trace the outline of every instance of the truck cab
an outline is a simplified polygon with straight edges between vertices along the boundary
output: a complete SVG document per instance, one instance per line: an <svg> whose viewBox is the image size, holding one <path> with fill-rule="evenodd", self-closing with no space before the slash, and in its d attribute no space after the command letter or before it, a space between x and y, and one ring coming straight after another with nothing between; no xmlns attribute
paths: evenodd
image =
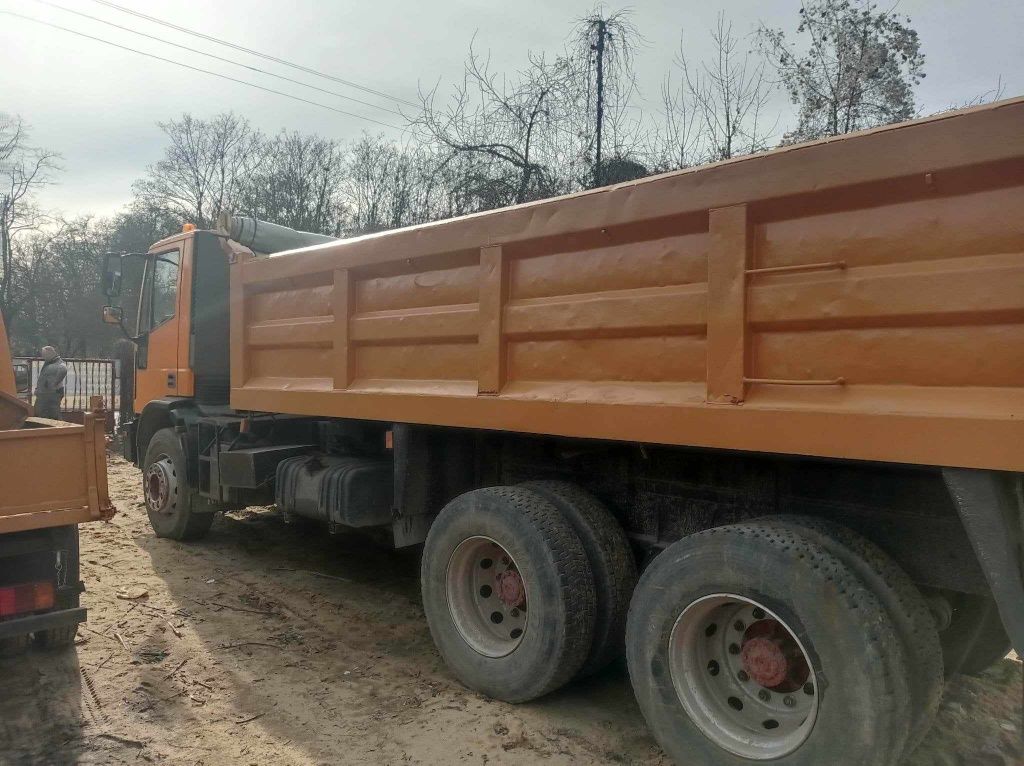
<svg viewBox="0 0 1024 766"><path fill-rule="evenodd" d="M106 258L105 293L116 305L105 308L105 320L120 326L136 346L133 410L141 414L150 403L161 400L192 399L205 406L224 406L228 403L229 381L228 346L228 262L218 234L187 227L183 232L155 243L148 252L111 255Z"/></svg>

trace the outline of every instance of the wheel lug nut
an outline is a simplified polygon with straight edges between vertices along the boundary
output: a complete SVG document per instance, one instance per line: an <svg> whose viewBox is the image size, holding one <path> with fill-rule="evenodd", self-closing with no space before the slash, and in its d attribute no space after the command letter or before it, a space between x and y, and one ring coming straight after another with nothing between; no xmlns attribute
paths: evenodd
<svg viewBox="0 0 1024 766"><path fill-rule="evenodd" d="M762 689L758 691L758 696L761 701L765 702L769 702L771 697L767 690Z"/></svg>
<svg viewBox="0 0 1024 766"><path fill-rule="evenodd" d="M749 676L745 670L741 670L737 673L737 677L741 682L745 682L749 680Z"/></svg>
<svg viewBox="0 0 1024 766"><path fill-rule="evenodd" d="M511 617L518 617L519 615L519 610L516 608L512 608L510 612Z"/></svg>
<svg viewBox="0 0 1024 766"><path fill-rule="evenodd" d="M728 648L729 654L736 655L740 653L740 648L738 644L731 643Z"/></svg>
<svg viewBox="0 0 1024 766"><path fill-rule="evenodd" d="M735 630L742 632L746 628L742 620L737 620L734 624Z"/></svg>
<svg viewBox="0 0 1024 766"><path fill-rule="evenodd" d="M783 698L784 705L788 707L792 707L796 704L794 698L788 695Z"/></svg>

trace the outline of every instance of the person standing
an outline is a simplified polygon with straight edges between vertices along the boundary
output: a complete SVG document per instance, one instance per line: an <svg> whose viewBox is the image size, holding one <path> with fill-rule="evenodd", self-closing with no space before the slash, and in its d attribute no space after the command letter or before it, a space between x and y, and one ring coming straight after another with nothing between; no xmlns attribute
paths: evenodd
<svg viewBox="0 0 1024 766"><path fill-rule="evenodd" d="M61 402L64 397L67 372L66 364L53 346L45 346L40 350L44 362L38 376L35 391L35 416L43 418L60 420Z"/></svg>

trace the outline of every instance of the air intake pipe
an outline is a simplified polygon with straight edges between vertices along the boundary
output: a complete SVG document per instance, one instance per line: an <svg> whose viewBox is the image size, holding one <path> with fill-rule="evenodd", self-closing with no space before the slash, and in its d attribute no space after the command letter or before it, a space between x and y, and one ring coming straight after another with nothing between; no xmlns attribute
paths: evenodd
<svg viewBox="0 0 1024 766"><path fill-rule="evenodd" d="M268 255L303 247L337 241L338 238L326 235L295 230L288 227L263 221L252 217L235 216L223 211L218 218L218 229L226 234L231 239L251 249L254 253Z"/></svg>

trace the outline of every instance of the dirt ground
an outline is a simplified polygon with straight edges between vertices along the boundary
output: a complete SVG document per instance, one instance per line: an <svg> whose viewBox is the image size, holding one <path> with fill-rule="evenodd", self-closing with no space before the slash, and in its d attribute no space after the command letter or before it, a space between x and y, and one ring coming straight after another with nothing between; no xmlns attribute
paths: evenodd
<svg viewBox="0 0 1024 766"><path fill-rule="evenodd" d="M116 456L110 463L111 492L121 513L110 523L82 527L82 571L90 622L80 630L76 650L53 654L36 648L16 660L0 660L0 763L365 764L668 764L641 720L622 664L534 703L517 706L491 701L461 687L449 674L432 646L419 603L417 553L381 549L360 536L331 537L316 527L286 524L270 509L253 509L219 518L206 540L186 545L154 538L145 516L137 470ZM907 761L911 766L973 764L1006 766L1023 763L1020 662L1009 658L980 678L962 678L950 684L934 732Z"/></svg>

